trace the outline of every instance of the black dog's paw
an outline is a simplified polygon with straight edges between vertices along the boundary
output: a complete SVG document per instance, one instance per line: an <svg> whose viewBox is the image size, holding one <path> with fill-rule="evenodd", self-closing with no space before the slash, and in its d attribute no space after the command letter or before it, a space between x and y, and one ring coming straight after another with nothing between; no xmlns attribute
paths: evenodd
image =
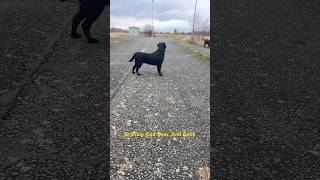
<svg viewBox="0 0 320 180"><path fill-rule="evenodd" d="M137 73L137 75L141 75L143 74Z"/></svg>
<svg viewBox="0 0 320 180"><path fill-rule="evenodd" d="M71 33L71 37L76 39L81 38L81 35L78 33Z"/></svg>
<svg viewBox="0 0 320 180"><path fill-rule="evenodd" d="M90 39L88 39L88 43L92 44L96 44L99 43L99 40L92 38Z"/></svg>
<svg viewBox="0 0 320 180"><path fill-rule="evenodd" d="M135 74L135 72L132 72L132 74Z"/></svg>
<svg viewBox="0 0 320 180"><path fill-rule="evenodd" d="M159 76L164 76L161 74L159 74Z"/></svg>

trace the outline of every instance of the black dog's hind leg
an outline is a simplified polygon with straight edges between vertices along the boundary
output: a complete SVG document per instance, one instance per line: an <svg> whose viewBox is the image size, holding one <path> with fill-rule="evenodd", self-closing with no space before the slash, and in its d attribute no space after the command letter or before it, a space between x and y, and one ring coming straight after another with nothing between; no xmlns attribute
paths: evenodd
<svg viewBox="0 0 320 180"><path fill-rule="evenodd" d="M132 73L135 74L136 65L135 64L132 68Z"/></svg>
<svg viewBox="0 0 320 180"><path fill-rule="evenodd" d="M136 65L135 64L136 68L137 75L141 75L139 72L139 70L142 65L142 63L140 63Z"/></svg>
<svg viewBox="0 0 320 180"><path fill-rule="evenodd" d="M90 30L92 26L92 25L96 19L97 18L95 18L90 17L86 19L82 25L84 34L86 35L88 42L89 43L99 43L99 41L91 36Z"/></svg>
<svg viewBox="0 0 320 180"><path fill-rule="evenodd" d="M97 10L97 12L90 10L88 10L87 14L91 14L87 16L86 19L82 25L84 33L86 36L89 44L90 43L99 43L99 41L91 36L91 34L90 30L93 24L97 19L103 11L103 8L99 7L102 9ZM94 12L94 16L93 14ZM89 13L90 12L92 13Z"/></svg>
<svg viewBox="0 0 320 180"><path fill-rule="evenodd" d="M161 65L157 65L157 69L160 76L162 76L161 69Z"/></svg>
<svg viewBox="0 0 320 180"><path fill-rule="evenodd" d="M80 10L73 18L72 24L71 37L74 38L81 38L81 35L77 32L77 28L78 26L85 17L84 13L82 8L80 8Z"/></svg>

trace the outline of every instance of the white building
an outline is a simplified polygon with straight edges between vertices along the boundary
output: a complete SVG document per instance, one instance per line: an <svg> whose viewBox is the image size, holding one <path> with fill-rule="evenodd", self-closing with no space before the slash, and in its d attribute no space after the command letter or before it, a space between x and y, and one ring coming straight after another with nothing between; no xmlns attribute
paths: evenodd
<svg viewBox="0 0 320 180"><path fill-rule="evenodd" d="M140 32L140 29L138 27L132 26L133 27L129 27L129 35L132 36L139 36Z"/></svg>

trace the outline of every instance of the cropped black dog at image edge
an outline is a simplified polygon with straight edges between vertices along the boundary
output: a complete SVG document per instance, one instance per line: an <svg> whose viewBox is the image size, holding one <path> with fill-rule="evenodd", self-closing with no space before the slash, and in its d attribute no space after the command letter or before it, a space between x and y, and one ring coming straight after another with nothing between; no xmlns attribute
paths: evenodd
<svg viewBox="0 0 320 180"><path fill-rule="evenodd" d="M77 31L77 29L80 23L84 20L82 24L83 31L87 39L88 43L99 43L99 41L91 36L91 31L90 31L93 24L101 14L104 10L105 6L110 4L110 0L79 0L80 8L78 13L74 16L72 21L71 36L73 38L81 38L81 36ZM67 0L61 0L61 2L64 1L69 1Z"/></svg>
<svg viewBox="0 0 320 180"><path fill-rule="evenodd" d="M135 59L135 63L133 67L132 68L132 73L134 74L136 70L137 74L137 75L141 75L139 72L139 70L143 63L149 64L152 65L156 65L159 75L162 76L161 69L162 64L164 60L166 45L166 44L162 42L157 44L158 48L155 52L152 53L136 52L129 61L130 62L134 61Z"/></svg>
<svg viewBox="0 0 320 180"><path fill-rule="evenodd" d="M211 47L211 41L208 39L203 39L204 43L204 47L206 47L206 45L209 47Z"/></svg>

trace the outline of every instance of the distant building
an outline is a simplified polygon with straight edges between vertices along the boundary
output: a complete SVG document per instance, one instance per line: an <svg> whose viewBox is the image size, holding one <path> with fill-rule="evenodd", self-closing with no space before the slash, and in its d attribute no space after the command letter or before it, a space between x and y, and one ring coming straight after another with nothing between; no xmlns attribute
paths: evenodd
<svg viewBox="0 0 320 180"><path fill-rule="evenodd" d="M140 32L140 29L138 27L132 26L133 27L129 27L129 35L132 36L139 36Z"/></svg>
<svg viewBox="0 0 320 180"><path fill-rule="evenodd" d="M124 31L120 28L110 28L110 32L122 32Z"/></svg>

